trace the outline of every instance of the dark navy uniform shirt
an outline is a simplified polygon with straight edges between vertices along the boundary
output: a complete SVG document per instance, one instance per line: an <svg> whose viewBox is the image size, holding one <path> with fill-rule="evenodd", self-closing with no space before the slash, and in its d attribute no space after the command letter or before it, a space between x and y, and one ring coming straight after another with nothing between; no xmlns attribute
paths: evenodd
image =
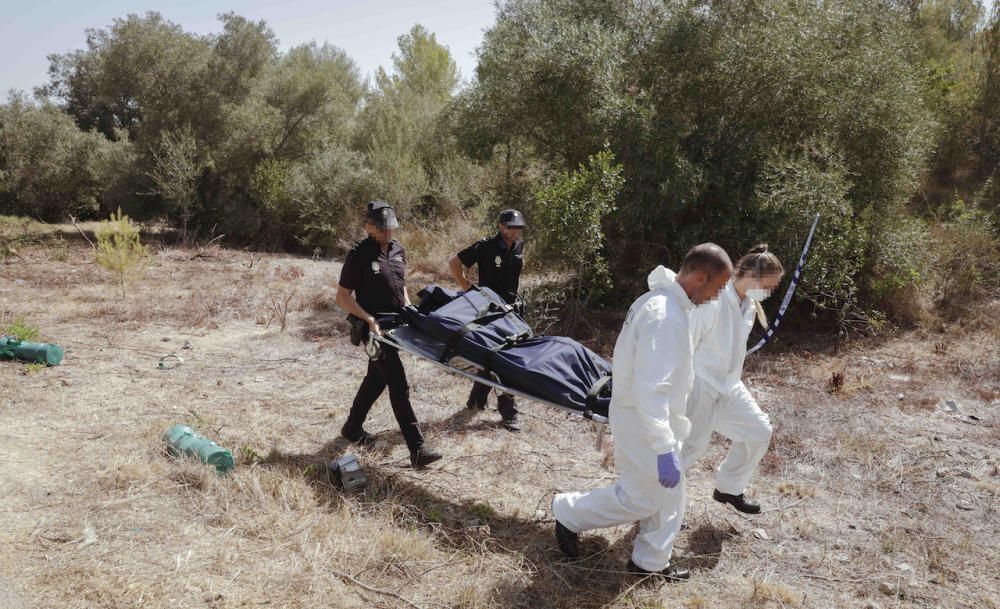
<svg viewBox="0 0 1000 609"><path fill-rule="evenodd" d="M358 304L370 314L397 312L405 305L405 278L406 256L404 247L396 240L390 241L388 250L384 252L375 239L369 237L356 243L348 254L343 265L339 285L353 291Z"/></svg>
<svg viewBox="0 0 1000 609"><path fill-rule="evenodd" d="M460 261L467 269L478 264L479 274L479 285L493 290L507 302L512 304L516 301L520 275L523 267L523 241L516 241L510 249L499 232L495 237L483 239L474 243L457 254Z"/></svg>

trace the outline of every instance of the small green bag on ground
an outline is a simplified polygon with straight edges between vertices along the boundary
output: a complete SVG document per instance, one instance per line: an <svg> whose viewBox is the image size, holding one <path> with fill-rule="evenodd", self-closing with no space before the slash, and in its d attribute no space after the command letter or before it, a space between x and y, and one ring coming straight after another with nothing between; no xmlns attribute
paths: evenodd
<svg viewBox="0 0 1000 609"><path fill-rule="evenodd" d="M64 349L54 344L39 343L20 341L12 337L0 337L0 359L14 359L51 366L60 365L64 355Z"/></svg>
<svg viewBox="0 0 1000 609"><path fill-rule="evenodd" d="M230 451L221 447L213 441L199 435L188 426L177 424L172 427L164 434L164 438L173 453L196 457L203 463L214 466L218 475L222 476L235 467L234 459Z"/></svg>

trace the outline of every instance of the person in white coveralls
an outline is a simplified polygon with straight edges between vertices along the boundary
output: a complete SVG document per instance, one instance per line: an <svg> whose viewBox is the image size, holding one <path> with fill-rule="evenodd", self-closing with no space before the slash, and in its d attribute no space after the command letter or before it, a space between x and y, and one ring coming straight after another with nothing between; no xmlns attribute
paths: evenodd
<svg viewBox="0 0 1000 609"><path fill-rule="evenodd" d="M777 286L785 272L778 258L763 244L754 248L737 263L733 279L727 284L716 301L692 311L690 321L694 358L695 382L688 400L687 416L691 423L691 430L682 452L682 465L687 472L705 453L714 431L732 440L726 459L718 468L713 496L716 501L733 505L738 511L754 515L761 511L760 505L746 497L744 493L755 470L768 449L772 431L768 415L761 410L741 379L749 335L757 318L766 329L767 321L760 304Z"/></svg>
<svg viewBox="0 0 1000 609"><path fill-rule="evenodd" d="M673 543L682 521L684 506L684 485L680 459L681 449L690 427L684 412L693 381L692 354L688 310L715 299L732 274L733 266L727 254L717 245L706 243L689 250L678 274L660 265L648 277L649 291L631 305L615 347L612 366L613 388L609 414L618 478L612 485L586 492L559 493L553 500L552 509L556 521L555 532L560 549L570 557L580 556L578 534L583 531L639 522L640 528L627 569L637 575L658 575L673 579L688 579L688 571L669 564Z"/></svg>

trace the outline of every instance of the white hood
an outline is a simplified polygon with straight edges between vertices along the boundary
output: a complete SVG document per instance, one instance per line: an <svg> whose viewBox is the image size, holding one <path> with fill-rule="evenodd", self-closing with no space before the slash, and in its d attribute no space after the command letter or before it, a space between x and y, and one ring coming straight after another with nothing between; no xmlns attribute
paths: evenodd
<svg viewBox="0 0 1000 609"><path fill-rule="evenodd" d="M649 290L663 289L667 288L670 284L676 283L676 273L670 269L660 265L650 272L647 279Z"/></svg>

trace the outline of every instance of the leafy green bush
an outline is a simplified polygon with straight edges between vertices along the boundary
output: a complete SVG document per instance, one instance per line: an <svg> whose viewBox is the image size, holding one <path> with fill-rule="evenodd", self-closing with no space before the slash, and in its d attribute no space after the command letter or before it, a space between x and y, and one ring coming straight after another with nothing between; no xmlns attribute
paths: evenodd
<svg viewBox="0 0 1000 609"><path fill-rule="evenodd" d="M855 218L848 196L850 183L842 156L821 143L816 143L805 151L791 154L775 150L767 159L761 171L756 196L761 212L760 218L761 230L757 235L750 235L746 245L766 240L789 270L797 260L802 243L817 212L821 217L810 253L806 275L797 293L820 310L832 311L841 321L857 307L860 275L864 262L865 230Z"/></svg>
<svg viewBox="0 0 1000 609"><path fill-rule="evenodd" d="M873 305L900 325L911 325L921 320L926 315L926 308L933 300L927 292L932 283L931 271L937 262L929 231L922 220L901 214L896 214L880 221L874 245L871 285Z"/></svg>
<svg viewBox="0 0 1000 609"><path fill-rule="evenodd" d="M47 221L64 221L70 216L93 216L102 208L114 203L115 188L130 174L134 157L133 147L126 140L112 141L98 133L80 131L69 116L50 104L36 104L19 95L13 95L5 105L0 106L0 194L0 212L32 216Z"/></svg>
<svg viewBox="0 0 1000 609"><path fill-rule="evenodd" d="M570 296L570 324L578 321L588 306L612 289L612 281L607 264L602 223L605 217L615 209L615 201L624 183L621 166L615 163L613 153L605 149L591 156L575 170L561 174L550 184L538 192L533 225L540 227L541 255L551 267L560 267L573 273L573 278Z"/></svg>
<svg viewBox="0 0 1000 609"><path fill-rule="evenodd" d="M916 187L929 150L931 121L919 92L920 74L913 64L914 46L905 13L877 0L845 0L834 4L739 0L722 3L581 3L564 0L511 0L501 5L496 26L486 34L474 87L461 98L467 150L497 151L513 138L563 170L574 167L605 140L621 164L625 184L606 224L617 247L610 251L610 265L623 283L639 278L658 261L676 265L693 244L713 240L737 255L759 240L777 243L785 261L793 261L815 211L826 215L803 295L842 317L872 293L868 275L858 271L872 268L875 253L867 246L876 228L865 220L896 212Z"/></svg>
<svg viewBox="0 0 1000 609"><path fill-rule="evenodd" d="M933 253L936 257L934 283L936 302L947 316L958 316L972 304L986 295L997 293L997 286L1000 281L1000 246L986 213L977 208L965 209L963 205L959 205L955 216L931 229Z"/></svg>

